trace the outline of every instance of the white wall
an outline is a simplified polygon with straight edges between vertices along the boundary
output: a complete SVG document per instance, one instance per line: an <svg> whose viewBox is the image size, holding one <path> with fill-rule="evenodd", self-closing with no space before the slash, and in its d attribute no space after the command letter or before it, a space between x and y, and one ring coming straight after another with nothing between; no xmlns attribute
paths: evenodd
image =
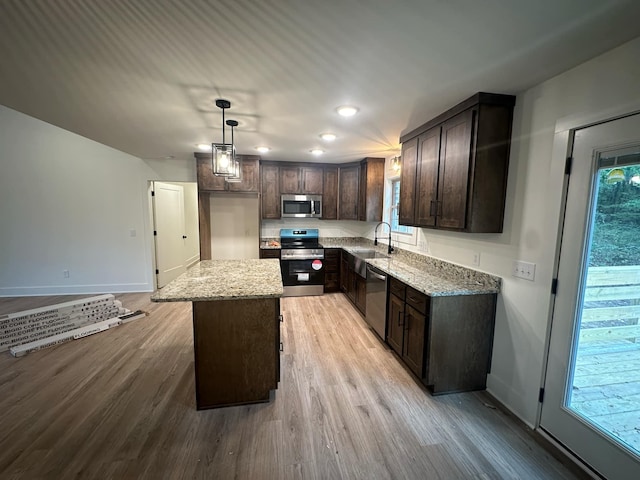
<svg viewBox="0 0 640 480"><path fill-rule="evenodd" d="M259 259L259 219L260 211L258 195L253 196L242 194L223 193L210 195L211 260L242 259Z"/></svg>
<svg viewBox="0 0 640 480"><path fill-rule="evenodd" d="M195 181L195 164L144 161L7 108L0 105L0 226L0 296L147 291L153 290L151 240L147 192L148 180ZM70 271L68 279L63 276L64 270Z"/></svg>
<svg viewBox="0 0 640 480"><path fill-rule="evenodd" d="M556 238L559 226L561 193L566 149L553 152L555 130L578 126L581 122L603 120L621 112L637 110L640 106L640 42L639 38L528 90L517 96L509 174L504 234L457 234L420 228L418 246L426 239L430 255L501 276L503 284L497 311L492 370L488 380L488 390L531 426L536 425L538 408L538 392L542 375L551 298L550 289L556 253ZM537 264L535 282L513 278L510 271L514 258ZM480 252L480 266L474 266L472 262L474 252Z"/></svg>

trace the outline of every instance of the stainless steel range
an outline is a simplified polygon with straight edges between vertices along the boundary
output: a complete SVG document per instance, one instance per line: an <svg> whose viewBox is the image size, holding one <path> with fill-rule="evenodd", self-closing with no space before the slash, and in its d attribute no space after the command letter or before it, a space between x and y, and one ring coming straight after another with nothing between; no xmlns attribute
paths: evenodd
<svg viewBox="0 0 640 480"><path fill-rule="evenodd" d="M318 229L280 229L281 255L281 267L284 290L284 296L322 295L324 291L325 270L324 263L324 248L318 243L319 233Z"/></svg>

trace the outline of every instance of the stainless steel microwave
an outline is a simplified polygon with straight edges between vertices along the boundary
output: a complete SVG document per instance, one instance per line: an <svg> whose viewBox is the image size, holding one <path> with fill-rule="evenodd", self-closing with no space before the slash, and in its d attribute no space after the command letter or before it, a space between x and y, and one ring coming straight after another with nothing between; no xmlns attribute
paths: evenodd
<svg viewBox="0 0 640 480"><path fill-rule="evenodd" d="M320 218L322 215L322 195L281 195L281 217L310 218Z"/></svg>

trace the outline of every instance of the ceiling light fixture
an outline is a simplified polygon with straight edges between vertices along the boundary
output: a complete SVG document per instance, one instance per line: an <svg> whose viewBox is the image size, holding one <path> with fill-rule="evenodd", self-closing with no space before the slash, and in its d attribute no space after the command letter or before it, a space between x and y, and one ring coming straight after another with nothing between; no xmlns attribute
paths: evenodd
<svg viewBox="0 0 640 480"><path fill-rule="evenodd" d="M337 108L337 113L342 116L346 117L350 117L356 114L359 110L357 107L346 105Z"/></svg>
<svg viewBox="0 0 640 480"><path fill-rule="evenodd" d="M266 153L270 151L271 150L269 147L265 146L258 146L254 148L261 153Z"/></svg>
<svg viewBox="0 0 640 480"><path fill-rule="evenodd" d="M241 163L235 154L235 146L234 146L232 162L232 175L225 178L225 181L229 183L238 183L242 182L242 172ZM238 121L229 119L225 123L231 127L231 144L234 145L234 127L238 127Z"/></svg>
<svg viewBox="0 0 640 480"><path fill-rule="evenodd" d="M324 152L324 150L320 149L313 149L309 151L311 152L310 153L316 156L319 156L323 154Z"/></svg>
<svg viewBox="0 0 640 480"><path fill-rule="evenodd" d="M319 137L325 141L330 142L334 141L337 137L335 134L331 133L322 133Z"/></svg>
<svg viewBox="0 0 640 480"><path fill-rule="evenodd" d="M225 143L225 109L229 109L231 105L228 100L218 99L215 102L216 106L222 109L222 143L211 143L212 155L212 167L214 175L228 177L233 176L235 172L235 147L233 143L229 144Z"/></svg>

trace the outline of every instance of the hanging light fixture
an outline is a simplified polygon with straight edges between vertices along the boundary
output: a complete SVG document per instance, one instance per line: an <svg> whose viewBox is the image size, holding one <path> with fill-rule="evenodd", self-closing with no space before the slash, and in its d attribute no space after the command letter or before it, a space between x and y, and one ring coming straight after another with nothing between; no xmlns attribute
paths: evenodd
<svg viewBox="0 0 640 480"><path fill-rule="evenodd" d="M225 109L229 109L231 105L228 100L220 99L216 99L216 106L222 109L222 143L212 143L212 167L214 175L218 176L229 177L234 175L235 162L235 147L233 144L233 139L231 144L225 143Z"/></svg>
<svg viewBox="0 0 640 480"><path fill-rule="evenodd" d="M225 123L231 127L231 142L234 147L234 154L232 158L232 168L233 172L232 175L225 178L225 181L229 183L238 183L242 182L242 170L240 161L235 154L234 133L234 127L238 127L238 122L234 120L227 120Z"/></svg>
<svg viewBox="0 0 640 480"><path fill-rule="evenodd" d="M392 170L397 174L400 173L401 167L401 157L399 156L395 156L391 161Z"/></svg>

